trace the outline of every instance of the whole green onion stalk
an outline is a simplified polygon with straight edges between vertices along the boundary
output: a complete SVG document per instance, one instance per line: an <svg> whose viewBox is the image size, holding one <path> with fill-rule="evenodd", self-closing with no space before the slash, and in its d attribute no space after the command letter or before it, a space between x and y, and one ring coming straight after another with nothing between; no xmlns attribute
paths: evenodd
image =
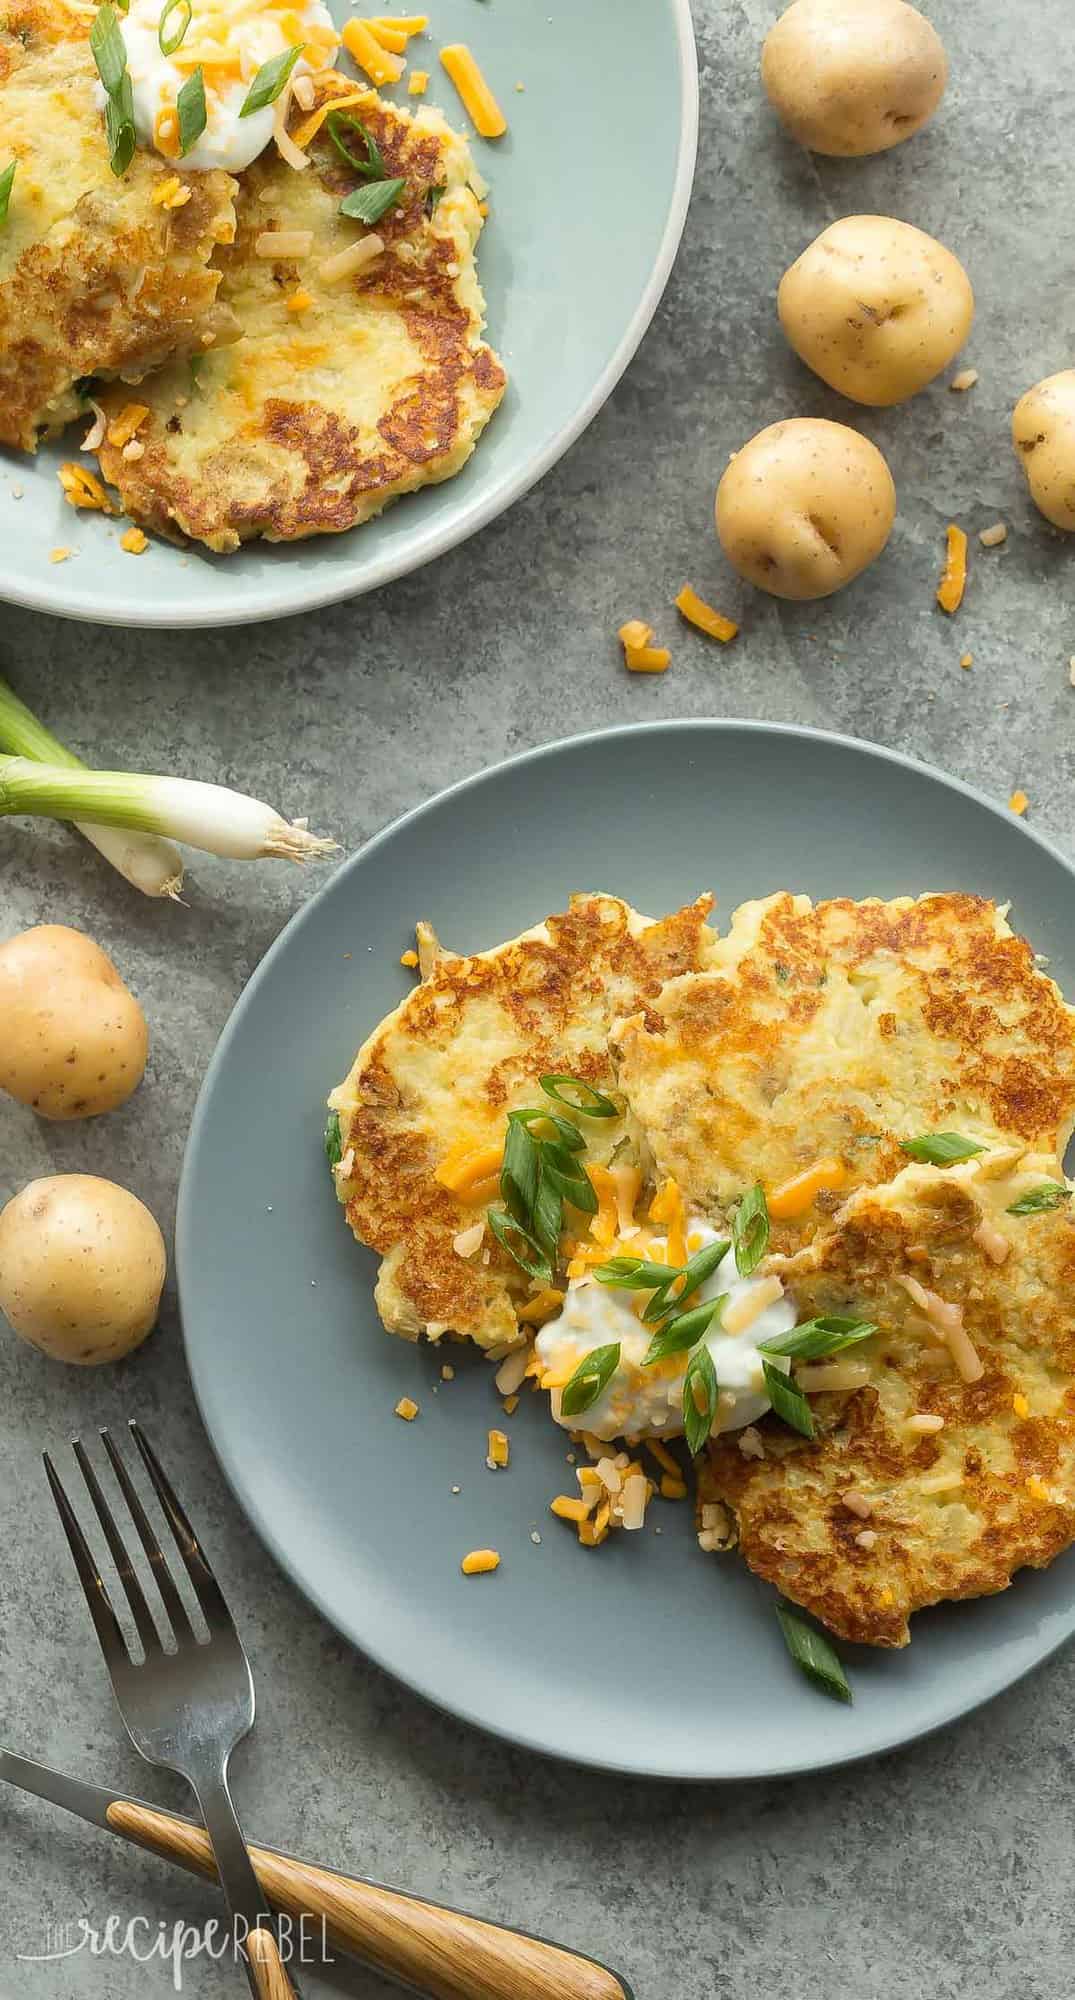
<svg viewBox="0 0 1075 2000"><path fill-rule="evenodd" d="M168 836L222 857L249 860L272 857L301 862L323 857L335 850L337 843L312 834L302 822L289 822L264 803L222 786L166 776L85 770L34 762L28 758L0 756L0 816L18 814L39 815Z"/></svg>
<svg viewBox="0 0 1075 2000"><path fill-rule="evenodd" d="M335 850L336 843L310 833L304 821L288 822L266 804L225 787L173 777L89 770L44 729L11 691L0 682L0 745L16 747L21 754L0 755L0 815L31 814L73 821L145 893L176 895L182 879L182 860L170 843L173 838L223 857L241 859L275 857L301 862L322 857ZM155 865L155 873L143 871L144 880L128 865L133 857ZM155 850L137 854L136 844L150 839ZM102 839L102 829L114 830L108 849Z"/></svg>
<svg viewBox="0 0 1075 2000"><path fill-rule="evenodd" d="M185 864L176 845L158 836L75 820L76 828L129 883L150 897L180 899ZM84 763L41 723L3 680L0 678L0 751L74 771L85 770Z"/></svg>

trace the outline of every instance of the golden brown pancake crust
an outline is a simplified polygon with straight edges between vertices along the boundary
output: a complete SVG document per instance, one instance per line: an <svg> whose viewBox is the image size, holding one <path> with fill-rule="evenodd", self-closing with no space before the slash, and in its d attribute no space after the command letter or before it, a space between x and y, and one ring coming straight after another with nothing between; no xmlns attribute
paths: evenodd
<svg viewBox="0 0 1075 2000"><path fill-rule="evenodd" d="M344 1162L336 1186L355 1235L385 1258L377 1301L387 1326L412 1338L449 1329L489 1347L518 1341L515 1307L529 1287L517 1268L488 1237L489 1262L457 1255L452 1240L483 1212L448 1193L432 1174L456 1141L479 1147L503 1141L507 1110L542 1101L538 1078L548 1072L571 1074L607 1092L616 1082L606 1039L612 1016L654 997L665 980L698 963L710 902L708 897L653 925L612 896L581 895L537 930L484 955L440 958L426 978L370 1037L332 1101L339 1109ZM584 1121L592 1160L623 1139L623 1121Z"/></svg>
<svg viewBox="0 0 1075 2000"><path fill-rule="evenodd" d="M270 147L242 176L235 244L220 254L221 298L233 307L244 331L237 345L207 357L194 388L184 368L167 369L150 386L151 416L138 434L144 453L132 464L106 445L100 463L133 519L164 535L186 534L223 553L256 536L282 541L350 529L405 492L450 477L462 466L505 391L505 371L480 335L485 310L472 255L483 218L465 180L470 164L464 143L430 110L411 116L367 92L349 109L375 135L389 176L406 180L405 198L375 226L387 249L376 263L342 281L323 280L319 265L369 232L339 214L339 203L359 182L322 130L310 145L311 167L297 173ZM302 259L264 259L256 254L257 239L268 230L311 230L312 252ZM322 101L346 94L343 79L323 85ZM313 302L301 311L290 310L287 302L306 292Z"/></svg>
<svg viewBox="0 0 1075 2000"><path fill-rule="evenodd" d="M1075 1015L993 904L972 895L950 893L890 902L835 900L817 904L785 893L740 908L728 933L713 944L705 971L670 985L647 1022L627 1023L620 1036L620 1080L663 1173L675 1175L692 1205L713 1214L760 1178L769 1192L825 1156L840 1160L845 1185L775 1232L774 1243L791 1248L827 1220L854 1186L888 1180L906 1164L900 1140L947 1128L988 1143L1018 1143L1060 1159L1075 1117Z"/></svg>
<svg viewBox="0 0 1075 2000"><path fill-rule="evenodd" d="M0 233L0 443L33 450L41 432L62 428L82 407L75 383L96 373L135 382L175 353L187 354L231 332L231 315L216 305L220 276L208 261L233 230L235 180L220 172L179 176L192 195L179 209L156 205L151 196L173 169L140 148L122 180L113 176L95 92L97 74L87 39L89 22L50 0L0 0L0 159L17 161L7 226Z"/></svg>
<svg viewBox="0 0 1075 2000"><path fill-rule="evenodd" d="M828 1231L781 1266L801 1318L836 1312L875 1320L881 1332L847 1356L868 1364L869 1381L853 1394L811 1398L820 1435L812 1444L769 1415L759 1427L766 1456L744 1457L734 1432L712 1442L700 1482L700 1498L726 1500L738 1516L740 1547L749 1565L844 1638L887 1647L907 1644L909 1616L924 1605L1000 1592L1020 1566L1045 1567L1075 1539L1075 1228L1068 1205L1039 1215L1010 1216L1009 1202L1049 1175L1049 1160L1036 1159L994 1178L991 1161L945 1170L915 1165L886 1187L859 1190ZM905 1275L963 1310L963 1324L985 1368L981 1380L967 1384L902 1284ZM998 1264L974 1236L984 1219L1011 1247ZM923 1437L907 1427L916 1412L943 1416L944 1430ZM840 1497L850 1490L873 1503L868 1521L851 1511ZM961 1481L946 1492L928 1490L947 1474Z"/></svg>

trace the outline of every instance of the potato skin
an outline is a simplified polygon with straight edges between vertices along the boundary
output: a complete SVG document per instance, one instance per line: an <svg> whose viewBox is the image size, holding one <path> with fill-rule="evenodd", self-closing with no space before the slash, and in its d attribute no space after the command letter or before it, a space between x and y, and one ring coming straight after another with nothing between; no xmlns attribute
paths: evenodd
<svg viewBox="0 0 1075 2000"><path fill-rule="evenodd" d="M864 156L891 149L919 131L936 110L944 94L948 71L944 45L930 21L902 0L794 0L769 33L762 54L762 83L788 133L811 150L832 157Z"/></svg>
<svg viewBox="0 0 1075 2000"><path fill-rule="evenodd" d="M716 498L716 529L726 556L741 575L773 595L792 600L812 600L832 594L861 573L886 545L895 518L896 494L886 459L869 440L850 428L821 419L803 418L782 421L760 431L737 453L721 479Z"/></svg>
<svg viewBox="0 0 1075 2000"><path fill-rule="evenodd" d="M80 1366L96 1366L119 1359L140 1345L155 1324L166 1271L166 1252L161 1231L147 1208L125 1188L94 1176L73 1174L47 1177L31 1182L0 1211L0 1306L17 1335L47 1355Z"/></svg>
<svg viewBox="0 0 1075 2000"><path fill-rule="evenodd" d="M884 408L910 399L947 367L967 338L974 316L974 294L960 261L938 241L907 223L883 216L861 215L842 218L826 228L786 271L778 289L778 313L785 336L796 353L826 383L856 403Z"/></svg>
<svg viewBox="0 0 1075 2000"><path fill-rule="evenodd" d="M142 1080L148 1052L148 1033L144 1015L111 960L86 934L62 925L41 925L25 931L0 945L0 1016L5 1028L0 1043L0 1088L48 1120L63 1121L103 1114L123 1104Z"/></svg>
<svg viewBox="0 0 1075 2000"><path fill-rule="evenodd" d="M1024 471L1033 501L1041 513L1056 527L1075 534L1075 368L1046 377L1023 395L1013 412L1012 429L1013 445Z"/></svg>

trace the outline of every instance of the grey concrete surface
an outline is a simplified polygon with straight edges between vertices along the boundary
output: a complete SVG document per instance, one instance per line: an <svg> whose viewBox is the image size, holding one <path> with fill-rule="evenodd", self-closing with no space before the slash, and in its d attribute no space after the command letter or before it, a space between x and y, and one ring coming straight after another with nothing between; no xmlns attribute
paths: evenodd
<svg viewBox="0 0 1075 2000"><path fill-rule="evenodd" d="M612 721L712 713L814 722L907 750L1004 797L1022 785L1036 825L1073 850L1072 551L1033 514L1007 442L1008 411L1023 387L1075 359L1069 223L1074 199L1069 0L1000 8L931 0L953 60L953 84L936 125L901 150L869 162L814 162L782 139L759 96L756 65L770 0L701 0L702 145L686 240L663 306L634 366L586 437L536 491L474 542L385 592L301 621L191 637L82 629L14 611L0 613L2 666L67 739L124 763L236 780L333 830L348 849L437 788L518 748ZM345 1648L276 1572L227 1496L193 1408L170 1291L161 1329L137 1359L112 1373L67 1374L6 1337L0 1343L0 1737L76 1771L151 1784L125 1744L42 1489L40 1447L137 1409L190 1468L187 1481L257 1665L261 1721L237 1771L247 1823L262 1835L566 1939L624 1965L641 2000L921 2000L1059 2000L1070 1991L1074 1655L1061 1658L964 1725L878 1764L794 1784L695 1790L617 1782L552 1767L468 1732L401 1691ZM138 1189L168 1224L190 1111L214 1041L247 976L313 882L292 872L198 863L188 910L143 905L65 832L9 821L0 838L2 931L50 919L84 925L112 951L151 1013L154 1047L145 1087L107 1126L48 1127L6 1101L0 1108L0 1197L46 1170L102 1170ZM968 358L982 378L969 397L935 386L907 409L855 417L784 350L771 300L781 269L828 219L857 210L893 212L939 235L966 259L979 300ZM777 415L811 412L856 420L890 455L901 503L891 549L860 584L824 606L789 608L751 595L727 575L711 534L712 489L730 450ZM30 2000L130 2000L172 1991L168 1967L89 1955L38 1965L50 1925L137 1915L201 1922L209 1893L45 1809L0 1800L0 1993ZM978 550L964 611L948 623L932 602L949 517L973 530L1002 517L1011 529L1003 551ZM678 626L669 600L686 576L744 621L737 645L720 651ZM611 634L626 614L646 615L675 651L664 679L627 679ZM234 1973L189 1966L183 1990L212 1999L238 1990ZM382 1984L360 1974L327 1991L380 1996Z"/></svg>

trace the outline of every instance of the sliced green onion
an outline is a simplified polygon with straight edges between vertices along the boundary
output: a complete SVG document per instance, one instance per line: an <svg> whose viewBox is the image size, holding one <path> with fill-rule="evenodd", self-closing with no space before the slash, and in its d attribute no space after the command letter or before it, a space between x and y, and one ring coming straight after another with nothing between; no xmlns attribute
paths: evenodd
<svg viewBox="0 0 1075 2000"><path fill-rule="evenodd" d="M582 1213L597 1214L598 1199L589 1176L579 1167L573 1154L563 1147L545 1141L540 1147L542 1175L560 1195Z"/></svg>
<svg viewBox="0 0 1075 2000"><path fill-rule="evenodd" d="M947 1165L973 1157L985 1150L983 1145L956 1132L935 1132L900 1142L900 1150L915 1161L937 1165Z"/></svg>
<svg viewBox="0 0 1075 2000"><path fill-rule="evenodd" d="M116 177L122 177L130 165L136 148L136 130L134 122L133 93L130 76L124 72L116 92L108 97L105 108L105 133L110 155L110 168Z"/></svg>
<svg viewBox="0 0 1075 2000"><path fill-rule="evenodd" d="M783 1604L778 1603L775 1609L790 1657L809 1680L831 1697L849 1705L853 1699L852 1691L842 1664L832 1645L824 1635Z"/></svg>
<svg viewBox="0 0 1075 2000"><path fill-rule="evenodd" d="M676 1280L663 1286L660 1295L651 1300L643 1312L643 1321L653 1324L674 1308L678 1309L717 1269L731 1246L725 1239L705 1247L691 1258Z"/></svg>
<svg viewBox="0 0 1075 2000"><path fill-rule="evenodd" d="M1028 1191L1007 1208L1006 1213L1018 1216L1047 1212L1056 1209L1071 1199L1071 1189L1060 1183L1046 1182Z"/></svg>
<svg viewBox="0 0 1075 2000"><path fill-rule="evenodd" d="M680 1268L648 1261L642 1258L625 1256L615 1258L593 1269L592 1275L601 1283L611 1289L640 1290L648 1291L662 1289L681 1274Z"/></svg>
<svg viewBox="0 0 1075 2000"><path fill-rule="evenodd" d="M541 1087L549 1096L569 1109L581 1113L587 1117L606 1118L618 1116L617 1108L609 1098L591 1085L567 1075L551 1074L540 1077ZM579 1093L580 1101L574 1101L563 1094L565 1088Z"/></svg>
<svg viewBox="0 0 1075 2000"><path fill-rule="evenodd" d="M24 757L0 756L0 815L28 814L162 834L224 857L236 859L281 858L296 861L313 860L334 851L337 844L309 833L305 826L286 822L266 804L224 787L178 778L98 771L33 762Z"/></svg>
<svg viewBox="0 0 1075 2000"><path fill-rule="evenodd" d="M109 98L115 95L126 72L126 48L113 5L107 0L103 0L92 23L89 37L90 45L102 84Z"/></svg>
<svg viewBox="0 0 1075 2000"><path fill-rule="evenodd" d="M822 1316L798 1325L786 1334L774 1336L758 1344L761 1354L788 1356L801 1360L816 1360L833 1355L875 1334L878 1329L876 1323L837 1316Z"/></svg>
<svg viewBox="0 0 1075 2000"><path fill-rule="evenodd" d="M303 53L304 44L293 46L267 61L260 67L252 81L239 113L240 118L251 116L275 101L283 91L297 62Z"/></svg>
<svg viewBox="0 0 1075 2000"><path fill-rule="evenodd" d="M536 1148L525 1125L509 1120L500 1175L500 1192L505 1205L512 1216L525 1225L529 1224L538 1190L539 1158Z"/></svg>
<svg viewBox="0 0 1075 2000"><path fill-rule="evenodd" d="M551 1265L557 1261L559 1240L563 1225L563 1201L558 1191L548 1180L542 1167L539 1172L538 1187L532 1213L532 1229L547 1252Z"/></svg>
<svg viewBox="0 0 1075 2000"><path fill-rule="evenodd" d="M342 1146L339 1114L334 1110L329 1113L324 1132L324 1143L326 1155L330 1165L334 1167L339 1164L342 1157Z"/></svg>
<svg viewBox="0 0 1075 2000"><path fill-rule="evenodd" d="M76 820L76 829L135 887L149 897L178 899L183 884L184 866L181 854L174 844L148 833L125 832ZM0 678L0 752L80 772L86 768L78 757L39 721L3 680Z"/></svg>
<svg viewBox="0 0 1075 2000"><path fill-rule="evenodd" d="M666 1322L655 1334L640 1366L649 1367L672 1354L690 1349L707 1331L714 1318L718 1316L727 1302L728 1294L723 1294L716 1299L703 1304Z"/></svg>
<svg viewBox="0 0 1075 2000"><path fill-rule="evenodd" d="M325 128L331 142L346 163L364 178L379 180L388 178L385 163L376 139L360 119L348 112L331 111L325 121ZM349 148L343 135L343 126L350 127L358 132L366 147L366 157L361 159Z"/></svg>
<svg viewBox="0 0 1075 2000"><path fill-rule="evenodd" d="M6 222L9 209L11 193L18 162L13 160L0 175L0 227Z"/></svg>
<svg viewBox="0 0 1075 2000"><path fill-rule="evenodd" d="M622 1346L618 1342L594 1348L582 1360L563 1389L561 1399L561 1414L569 1416L581 1414L596 1402L619 1365Z"/></svg>
<svg viewBox="0 0 1075 2000"><path fill-rule="evenodd" d="M584 1149L586 1142L578 1128L566 1119L541 1107L517 1110L508 1113L508 1121L519 1123L529 1126L535 1123L544 1123L552 1125L558 1134L561 1143L573 1152Z"/></svg>
<svg viewBox="0 0 1075 2000"><path fill-rule="evenodd" d="M763 1358L763 1371L766 1388L775 1414L790 1427L809 1439L816 1437L814 1421L809 1404L803 1392L791 1378L770 1361Z"/></svg>
<svg viewBox="0 0 1075 2000"><path fill-rule="evenodd" d="M701 1346L691 1355L684 1380L682 1404L686 1441L692 1456L697 1456L709 1438L717 1410L718 1386L714 1363L707 1347Z"/></svg>
<svg viewBox="0 0 1075 2000"><path fill-rule="evenodd" d="M431 185L426 191L425 198L425 206L427 215L432 216L435 212L437 207L447 191L446 184Z"/></svg>
<svg viewBox="0 0 1075 2000"><path fill-rule="evenodd" d="M163 55L169 56L175 53L182 44L192 20L192 9L191 0L166 0L158 21L158 44ZM178 13L179 22L177 27L169 29L168 25L171 15Z"/></svg>
<svg viewBox="0 0 1075 2000"><path fill-rule="evenodd" d="M347 217L372 225L379 221L397 202L406 184L403 178L372 182L353 191L341 201L339 212Z"/></svg>
<svg viewBox="0 0 1075 2000"><path fill-rule="evenodd" d="M191 151L206 128L207 118L203 67L199 63L178 93L176 103L179 132L179 153L181 158Z"/></svg>
<svg viewBox="0 0 1075 2000"><path fill-rule="evenodd" d="M764 1188L758 1183L743 1196L733 1216L732 1227L737 1270L742 1277L751 1275L767 1251L770 1234L770 1222Z"/></svg>
<svg viewBox="0 0 1075 2000"><path fill-rule="evenodd" d="M498 1241L515 1263L528 1275L547 1285L551 1285L553 1277L552 1261L541 1243L526 1227L505 1211L490 1209L487 1214L488 1223Z"/></svg>

